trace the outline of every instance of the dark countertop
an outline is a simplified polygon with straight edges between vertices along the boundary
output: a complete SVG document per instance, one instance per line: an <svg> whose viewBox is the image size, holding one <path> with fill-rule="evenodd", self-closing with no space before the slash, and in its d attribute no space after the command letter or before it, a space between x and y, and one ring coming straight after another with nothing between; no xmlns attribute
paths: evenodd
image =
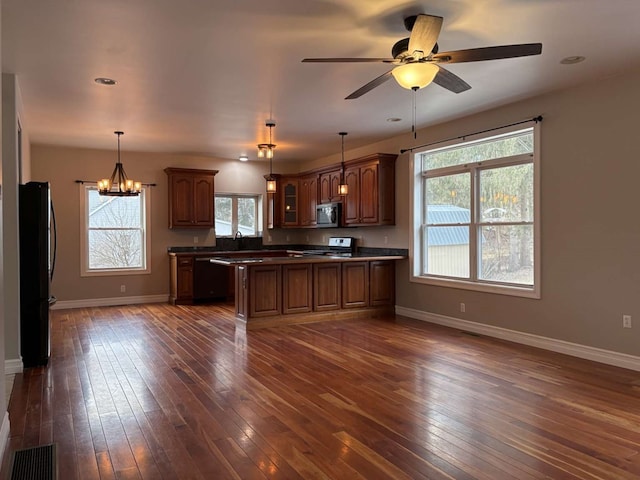
<svg viewBox="0 0 640 480"><path fill-rule="evenodd" d="M228 245L188 247L169 247L167 250L169 255L173 256L192 255L202 256L206 255L217 256L236 255L260 257L262 253L272 256L277 252L282 252L284 255L287 252L297 252L314 250L318 250L319 254L323 255L326 250L326 246L310 245L300 245L274 245L256 246L259 248L248 248L244 249L232 248ZM362 247L357 249L357 253L353 258L386 257L390 256L395 257L408 258L408 249L390 248Z"/></svg>
<svg viewBox="0 0 640 480"><path fill-rule="evenodd" d="M211 258L209 262L224 265L233 266L237 265L258 264L274 265L285 264L297 264L320 263L365 261L388 260L400 260L408 257L401 255L374 255L365 253L355 254L350 256L325 254L311 255L300 252L292 251L288 251L288 256L269 256L261 257L257 255L253 257L216 256Z"/></svg>

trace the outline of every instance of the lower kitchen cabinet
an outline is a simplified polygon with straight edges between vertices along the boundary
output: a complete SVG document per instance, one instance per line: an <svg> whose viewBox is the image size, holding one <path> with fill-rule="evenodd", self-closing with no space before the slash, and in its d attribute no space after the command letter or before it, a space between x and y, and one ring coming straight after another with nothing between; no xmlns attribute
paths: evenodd
<svg viewBox="0 0 640 480"><path fill-rule="evenodd" d="M313 310L319 312L323 311L336 310L341 308L341 263L322 263L313 265Z"/></svg>
<svg viewBox="0 0 640 480"><path fill-rule="evenodd" d="M293 265L282 265L283 298L282 314L303 313L312 311L312 293L313 295L312 269L310 264L297 264Z"/></svg>
<svg viewBox="0 0 640 480"><path fill-rule="evenodd" d="M342 308L360 308L369 306L369 262L364 261L362 262L346 262L342 264Z"/></svg>
<svg viewBox="0 0 640 480"><path fill-rule="evenodd" d="M194 261L193 257L177 257L173 256L170 261L170 269L171 273L170 282L170 300L172 304L190 304L193 300L193 285L194 273L193 269Z"/></svg>
<svg viewBox="0 0 640 480"><path fill-rule="evenodd" d="M378 260L376 261L371 261L369 267L370 306L390 306L395 304L395 262L387 260Z"/></svg>
<svg viewBox="0 0 640 480"><path fill-rule="evenodd" d="M261 266L250 267L248 281L252 287L249 292L249 317L255 317L279 315L282 313L281 304L282 283L281 278L282 269L280 265Z"/></svg>

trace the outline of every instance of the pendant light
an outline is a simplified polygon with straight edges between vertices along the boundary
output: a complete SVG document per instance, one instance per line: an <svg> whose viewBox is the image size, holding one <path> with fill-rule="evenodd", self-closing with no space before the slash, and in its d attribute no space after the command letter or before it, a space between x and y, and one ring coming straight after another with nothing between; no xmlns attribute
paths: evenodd
<svg viewBox="0 0 640 480"><path fill-rule="evenodd" d="M342 138L342 144L341 151L342 155L341 160L341 172L340 183L338 187L338 194L341 196L346 196L348 193L348 186L345 181L345 174L344 151L344 137L349 133L345 132L339 132L339 134Z"/></svg>
<svg viewBox="0 0 640 480"><path fill-rule="evenodd" d="M129 179L126 174L120 159L120 136L125 133L121 131L115 131L114 134L116 134L118 139L117 162L110 178L106 179L102 179L97 182L98 186L98 191L100 195L109 196L137 196L141 192L142 186L141 182Z"/></svg>
<svg viewBox="0 0 640 480"><path fill-rule="evenodd" d="M272 169L272 163L274 152L276 145L272 143L272 128L276 126L275 121L271 120L267 120L266 125L269 129L269 143L258 144L258 158L269 158L269 163L270 171L269 175L266 179L266 189L267 193L275 193L277 189L276 180L273 176Z"/></svg>

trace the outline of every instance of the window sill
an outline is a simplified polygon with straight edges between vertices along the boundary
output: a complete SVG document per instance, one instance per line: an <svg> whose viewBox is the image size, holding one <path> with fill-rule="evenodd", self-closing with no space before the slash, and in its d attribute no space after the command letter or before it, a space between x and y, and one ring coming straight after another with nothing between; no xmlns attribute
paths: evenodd
<svg viewBox="0 0 640 480"><path fill-rule="evenodd" d="M500 285L451 279L427 277L415 276L410 276L410 282L449 288L454 288L496 294L513 296L537 299L541 298L539 290L534 287L521 287L509 285Z"/></svg>
<svg viewBox="0 0 640 480"><path fill-rule="evenodd" d="M143 269L111 270L103 270L87 271L81 272L81 277L93 277L116 276L141 275L151 274L151 269L149 268L147 269Z"/></svg>

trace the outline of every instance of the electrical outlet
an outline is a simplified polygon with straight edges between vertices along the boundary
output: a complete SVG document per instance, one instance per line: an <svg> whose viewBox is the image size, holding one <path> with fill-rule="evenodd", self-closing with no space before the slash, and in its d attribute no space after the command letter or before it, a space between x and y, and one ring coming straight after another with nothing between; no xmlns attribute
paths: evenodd
<svg viewBox="0 0 640 480"><path fill-rule="evenodd" d="M387 245L388 243L388 236L385 235L384 238L384 244Z"/></svg>
<svg viewBox="0 0 640 480"><path fill-rule="evenodd" d="M193 237L193 242L194 244L198 244L199 240L200 239L196 236Z"/></svg>
<svg viewBox="0 0 640 480"><path fill-rule="evenodd" d="M630 315L623 315L623 328L632 328L632 319Z"/></svg>
<svg viewBox="0 0 640 480"><path fill-rule="evenodd" d="M125 293L126 291L126 287L124 284L120 286L120 291L121 293Z"/></svg>
<svg viewBox="0 0 640 480"><path fill-rule="evenodd" d="M310 241L310 236L308 235L307 234L305 238L307 243Z"/></svg>
<svg viewBox="0 0 640 480"><path fill-rule="evenodd" d="M327 243L327 237L326 235L322 235L322 243L323 245Z"/></svg>
<svg viewBox="0 0 640 480"><path fill-rule="evenodd" d="M272 236L270 235L268 235L268 242L271 243L272 241Z"/></svg>
<svg viewBox="0 0 640 480"><path fill-rule="evenodd" d="M466 313L466 307L465 303L460 303L460 312L464 313L465 311Z"/></svg>
<svg viewBox="0 0 640 480"><path fill-rule="evenodd" d="M290 242L290 236L288 235L286 235L286 242Z"/></svg>

